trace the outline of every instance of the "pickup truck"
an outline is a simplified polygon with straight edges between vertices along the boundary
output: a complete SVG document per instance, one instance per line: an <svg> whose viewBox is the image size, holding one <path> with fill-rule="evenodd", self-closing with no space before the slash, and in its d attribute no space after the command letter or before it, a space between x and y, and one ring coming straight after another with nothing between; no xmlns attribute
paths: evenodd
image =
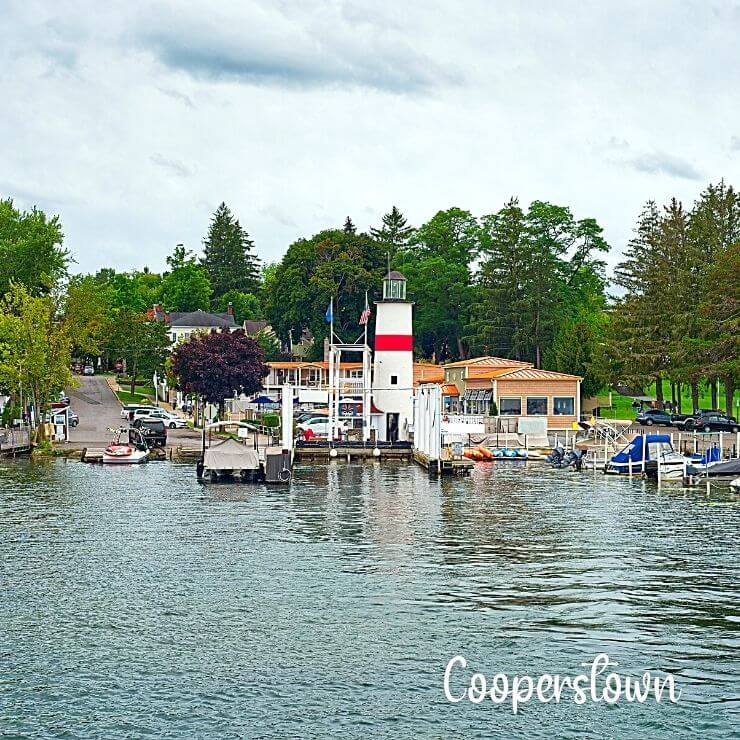
<svg viewBox="0 0 740 740"><path fill-rule="evenodd" d="M720 414L721 412L715 410L705 409L701 409L691 414L673 414L671 418L672 423L676 428L690 431L697 429L702 428L702 421L704 417L712 415Z"/></svg>

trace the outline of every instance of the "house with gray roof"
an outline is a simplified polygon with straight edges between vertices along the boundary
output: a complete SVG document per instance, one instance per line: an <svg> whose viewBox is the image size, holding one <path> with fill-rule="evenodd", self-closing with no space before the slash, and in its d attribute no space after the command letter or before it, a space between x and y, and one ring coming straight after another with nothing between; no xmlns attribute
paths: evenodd
<svg viewBox="0 0 740 740"><path fill-rule="evenodd" d="M173 346L190 339L193 334L214 331L227 331L232 332L241 327L235 322L232 305L230 302L225 313L212 313L199 310L188 312L166 312L160 304L155 304L149 314L153 320L164 322L168 328Z"/></svg>

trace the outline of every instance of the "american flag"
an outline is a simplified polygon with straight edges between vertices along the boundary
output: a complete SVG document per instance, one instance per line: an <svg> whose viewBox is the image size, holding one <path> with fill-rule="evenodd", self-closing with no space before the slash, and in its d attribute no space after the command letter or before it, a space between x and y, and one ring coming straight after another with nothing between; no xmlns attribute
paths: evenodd
<svg viewBox="0 0 740 740"><path fill-rule="evenodd" d="M359 321L359 325L365 325L367 324L371 314L371 309L367 305L361 314Z"/></svg>

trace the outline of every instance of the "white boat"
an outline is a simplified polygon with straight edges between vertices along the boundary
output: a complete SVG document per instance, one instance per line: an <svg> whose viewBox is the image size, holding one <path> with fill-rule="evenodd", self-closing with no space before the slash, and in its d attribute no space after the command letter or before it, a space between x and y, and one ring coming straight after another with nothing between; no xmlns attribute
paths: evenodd
<svg viewBox="0 0 740 740"><path fill-rule="evenodd" d="M103 451L102 462L106 464L139 464L147 461L149 457L149 449L141 433L138 429L119 428L115 433L114 439Z"/></svg>
<svg viewBox="0 0 740 740"><path fill-rule="evenodd" d="M670 480L676 480L684 478L689 460L674 450L669 435L663 434L639 435L620 452L613 456L607 465L605 470L606 474L635 475L645 474L649 477L658 478L658 465L661 479Z"/></svg>
<svg viewBox="0 0 740 740"><path fill-rule="evenodd" d="M737 478L730 482L730 487L737 490L740 490L740 477Z"/></svg>

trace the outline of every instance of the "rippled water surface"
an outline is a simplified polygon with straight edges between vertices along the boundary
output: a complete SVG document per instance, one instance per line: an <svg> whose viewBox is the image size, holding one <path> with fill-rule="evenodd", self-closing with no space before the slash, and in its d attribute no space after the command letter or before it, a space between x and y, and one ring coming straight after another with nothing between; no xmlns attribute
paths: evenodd
<svg viewBox="0 0 740 740"><path fill-rule="evenodd" d="M300 468L291 489L197 485L192 467L160 463L120 470L76 463L4 462L0 468L0 735L122 738L127 737L732 737L740 724L740 565L740 500L725 488L706 490L658 489L640 482L505 463L479 467L471 479L431 481L416 466L338 465ZM619 672L639 677L646 670L673 672L683 693L678 704L528 704L514 717L510 705L447 703L442 690L445 664L455 654L465 655L471 668L486 673L575 675L601 651L619 662Z"/></svg>

